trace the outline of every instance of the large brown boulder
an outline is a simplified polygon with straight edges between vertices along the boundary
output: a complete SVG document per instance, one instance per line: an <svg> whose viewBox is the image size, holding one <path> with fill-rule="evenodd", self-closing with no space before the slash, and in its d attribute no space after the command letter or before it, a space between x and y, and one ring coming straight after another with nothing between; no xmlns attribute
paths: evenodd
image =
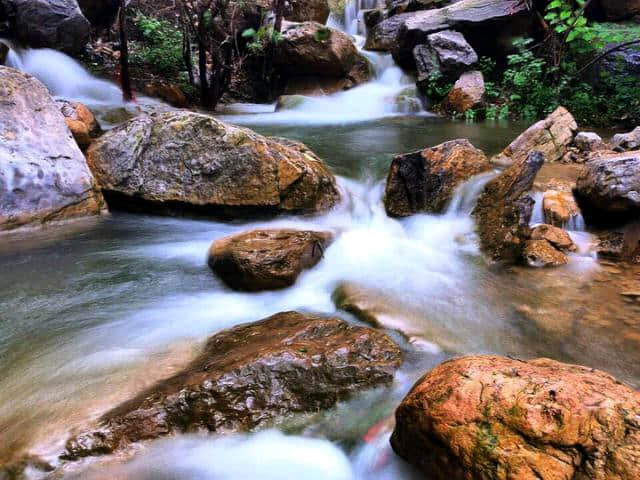
<svg viewBox="0 0 640 480"><path fill-rule="evenodd" d="M609 20L619 20L628 19L640 15L640 0L600 0L601 6Z"/></svg>
<svg viewBox="0 0 640 480"><path fill-rule="evenodd" d="M301 143L285 140L264 137L248 129L229 125L207 115L183 111L137 117L110 131L94 142L87 153L88 162L108 200L119 206L154 210L163 213L171 213L177 210L212 215L226 216L291 212L317 212L329 209L340 199L334 177L323 162Z"/></svg>
<svg viewBox="0 0 640 480"><path fill-rule="evenodd" d="M435 480L508 479L565 480L632 480L640 477L640 393L618 381L606 373L590 368L562 363L548 359L525 361L495 356L471 356L448 361L438 366L418 381L396 411L396 426L390 442L396 453L420 469L427 478Z"/></svg>
<svg viewBox="0 0 640 480"><path fill-rule="evenodd" d="M306 22L300 23L284 22L282 33L283 39L278 45L278 53L275 60L280 70L288 77L312 76L331 77L348 80L354 85L365 82L371 78L371 67L368 61L357 49L351 38L343 32L330 28L316 22Z"/></svg>
<svg viewBox="0 0 640 480"><path fill-rule="evenodd" d="M36 225L51 221L68 219L74 217L99 214L103 205L103 199L82 153L76 144L55 101L51 97L46 87L33 77L0 65L0 167L0 231L27 225Z"/></svg>
<svg viewBox="0 0 640 480"><path fill-rule="evenodd" d="M51 48L65 51L71 53L81 53L89 40L90 24L84 16L75 0L0 0L0 12L3 6L8 19L11 36L23 44L35 48Z"/></svg>
<svg viewBox="0 0 640 480"><path fill-rule="evenodd" d="M471 177L492 169L483 152L477 149L466 139L457 139L424 150L396 156L391 165L387 180L384 200L386 211L390 216L401 217L421 212L439 213L444 209L458 186Z"/></svg>
<svg viewBox="0 0 640 480"><path fill-rule="evenodd" d="M463 113L473 108L482 102L485 92L485 84L483 74L478 71L471 71L461 75L443 101L440 106L441 110L449 114Z"/></svg>
<svg viewBox="0 0 640 480"><path fill-rule="evenodd" d="M640 211L640 150L616 154L603 154L596 157L586 164L577 182L575 192L577 198L586 213L595 214L605 218L615 216L625 217L630 219L637 216Z"/></svg>
<svg viewBox="0 0 640 480"><path fill-rule="evenodd" d="M549 163L561 160L567 151L567 147L571 144L578 127L576 122L570 112L563 107L559 107L545 119L534 124L519 136L494 159L496 163L508 165L525 158L534 150L542 152Z"/></svg>
<svg viewBox="0 0 640 480"><path fill-rule="evenodd" d="M222 238L212 243L209 252L208 263L212 270L230 287L239 290L254 291L280 289L293 285L302 271L312 267L319 262L332 236L326 232L303 231L288 229L256 230Z"/></svg>
<svg viewBox="0 0 640 480"><path fill-rule="evenodd" d="M313 412L330 407L355 391L390 383L402 360L400 349L382 332L367 328L350 326L342 320L289 312L278 314L258 322L238 326L211 336L202 353L183 371L167 379L104 415L97 429L72 437L66 444L65 458L72 458L109 453L130 443L159 437L175 432L206 431L224 433L252 430L273 420L297 412Z"/></svg>
<svg viewBox="0 0 640 480"><path fill-rule="evenodd" d="M472 214L476 219L481 248L486 253L494 260L514 263L520 260L525 243L530 238L531 230L529 226L533 209L534 201L527 193L531 190L536 176L544 162L544 155L540 152L533 152L527 158L520 160L488 183L479 198L476 206Z"/></svg>
<svg viewBox="0 0 640 480"><path fill-rule="evenodd" d="M299 22L312 21L324 24L326 23L330 13L330 9L328 0L290 0L290 10L286 15L286 19L295 22Z"/></svg>

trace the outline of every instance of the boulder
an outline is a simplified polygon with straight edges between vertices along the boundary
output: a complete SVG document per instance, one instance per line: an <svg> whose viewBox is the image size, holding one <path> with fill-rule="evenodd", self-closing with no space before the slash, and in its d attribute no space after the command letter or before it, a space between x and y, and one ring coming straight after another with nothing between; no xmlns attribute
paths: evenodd
<svg viewBox="0 0 640 480"><path fill-rule="evenodd" d="M6 63L9 51L9 47L4 43L0 42L0 66L2 66Z"/></svg>
<svg viewBox="0 0 640 480"><path fill-rule="evenodd" d="M209 251L208 263L212 270L230 287L237 290L254 291L279 289L293 285L302 271L316 265L322 257L325 249L332 238L331 234L327 232L303 231L287 229L278 230L256 230L222 238L213 242Z"/></svg>
<svg viewBox="0 0 640 480"><path fill-rule="evenodd" d="M601 137L597 133L591 132L579 132L576 136L574 142L577 148L582 152L588 153L597 151L605 149L604 143Z"/></svg>
<svg viewBox="0 0 640 480"><path fill-rule="evenodd" d="M632 219L640 210L640 150L630 152L599 155L586 164L577 182L575 192L578 201L584 210L602 217L611 219L618 216Z"/></svg>
<svg viewBox="0 0 640 480"><path fill-rule="evenodd" d="M494 260L514 263L520 260L525 243L530 237L530 223L534 201L526 192L530 191L536 176L544 162L544 155L540 152L533 152L526 158L518 161L486 185L472 214L476 219L481 248L486 253Z"/></svg>
<svg viewBox="0 0 640 480"><path fill-rule="evenodd" d="M443 211L458 186L469 178L492 169L483 152L477 149L466 139L457 139L423 150L397 156L392 161L386 184L384 202L388 216L402 217L422 212L439 213Z"/></svg>
<svg viewBox="0 0 640 480"><path fill-rule="evenodd" d="M26 46L37 48L51 48L60 50L70 53L81 53L89 40L90 30L90 25L78 6L76 0L0 0L9 20L9 27L11 36Z"/></svg>
<svg viewBox="0 0 640 480"><path fill-rule="evenodd" d="M601 7L609 20L620 20L629 19L640 14L640 0L600 0Z"/></svg>
<svg viewBox="0 0 640 480"><path fill-rule="evenodd" d="M478 57L474 49L469 44L461 33L450 30L435 33L428 36L426 46L430 49L438 64L440 73L447 77L453 76L453 79L472 68L478 61ZM416 57L419 79L425 72L421 72L419 63Z"/></svg>
<svg viewBox="0 0 640 480"><path fill-rule="evenodd" d="M444 4L453 3L454 0L403 0L387 0L387 4L389 9L389 15L395 15L407 12L411 12L441 7Z"/></svg>
<svg viewBox="0 0 640 480"><path fill-rule="evenodd" d="M84 105L78 102L71 102L64 100L58 100L57 102L63 115L68 128L81 149L86 149L96 137L100 135L101 129L92 112Z"/></svg>
<svg viewBox="0 0 640 480"><path fill-rule="evenodd" d="M290 10L286 15L286 19L290 21L297 22L314 21L322 24L326 23L330 13L330 9L328 0L290 0Z"/></svg>
<svg viewBox="0 0 640 480"><path fill-rule="evenodd" d="M528 8L527 3L521 0L460 0L446 7L402 14L404 16L400 22L394 21L395 31L391 32L391 23L392 17L380 23L376 28L389 31L386 37L393 37L393 41L389 42L394 59L402 66L406 68L413 68L412 52L416 45L425 43L429 35L447 29L459 29L456 27L464 27L466 31L476 30L481 27L490 28L494 31L499 30L499 22L512 22L514 15L527 12ZM486 36L482 39L486 42Z"/></svg>
<svg viewBox="0 0 640 480"><path fill-rule="evenodd" d="M186 107L189 102L184 92L178 85L160 80L154 80L145 84L143 88L143 93L152 97L156 97L176 107L181 108Z"/></svg>
<svg viewBox="0 0 640 480"><path fill-rule="evenodd" d="M175 111L137 117L110 131L92 144L87 153L88 162L108 200L123 207L152 210L162 213L184 212L199 213L211 216L261 215L288 212L310 213L324 211L335 205L340 197L334 177L323 162L301 143L285 140L264 137L250 130L226 124L210 116L186 111Z"/></svg>
<svg viewBox="0 0 640 480"><path fill-rule="evenodd" d="M342 78L350 80L355 85L368 81L371 77L371 67L368 61L357 49L350 37L342 32L325 26L316 22L306 22L300 23L284 22L282 32L282 40L278 45L278 53L275 60L280 71L287 77L310 76L316 76Z"/></svg>
<svg viewBox="0 0 640 480"><path fill-rule="evenodd" d="M485 92L485 87L484 78L481 72L477 71L463 73L456 82L441 104L440 109L444 112L451 114L459 113L463 113L478 105L482 102Z"/></svg>
<svg viewBox="0 0 640 480"><path fill-rule="evenodd" d="M544 153L547 162L553 162L561 160L565 154L569 145L573 142L574 135L577 130L577 124L570 112L563 107L559 107L545 119L534 124L513 141L506 149L493 160L497 163L507 165L527 157L531 151L535 150Z"/></svg>
<svg viewBox="0 0 640 480"><path fill-rule="evenodd" d="M614 150L619 151L624 151L640 149L640 127L636 127L633 131L623 134L617 134L612 137L611 142L611 146Z"/></svg>
<svg viewBox="0 0 640 480"><path fill-rule="evenodd" d="M10 68L0 66L0 165L0 231L27 225L37 225L50 221L99 214L103 206L103 199L82 153L75 142L56 103L51 97L46 87L33 77Z"/></svg>
<svg viewBox="0 0 640 480"><path fill-rule="evenodd" d="M523 259L528 266L535 267L555 267L567 264L568 260L567 256L562 252L553 246L550 242L545 239L527 240L523 250Z"/></svg>
<svg viewBox="0 0 640 480"><path fill-rule="evenodd" d="M544 240L560 251L576 251L576 246L567 232L561 228L545 224L541 224L532 229L531 234L531 240L535 241Z"/></svg>
<svg viewBox="0 0 640 480"><path fill-rule="evenodd" d="M105 28L111 26L116 19L119 7L119 0L77 0L82 13L93 26Z"/></svg>
<svg viewBox="0 0 640 480"><path fill-rule="evenodd" d="M396 453L421 470L426 477L434 480L483 479L489 480L516 479L557 480L563 479L628 480L640 478L640 393L603 372L590 368L562 363L548 359L525 361L495 356L470 356L444 362L419 380L396 410L396 425L390 442Z"/></svg>
<svg viewBox="0 0 640 480"><path fill-rule="evenodd" d="M332 406L355 391L390 383L402 360L400 349L382 332L367 328L351 326L339 319L287 312L280 313L258 322L242 325L218 333L208 340L201 355L182 371L151 388L102 416L99 427L74 436L67 441L64 458L73 459L86 456L110 453L131 443L156 438L176 432L206 431L220 433L248 431L293 413L315 412Z"/></svg>
<svg viewBox="0 0 640 480"><path fill-rule="evenodd" d="M386 18L376 24L368 29L367 36L364 47L366 50L390 52L394 47L398 33L403 23L413 15L412 13L403 13Z"/></svg>
<svg viewBox="0 0 640 480"><path fill-rule="evenodd" d="M564 227L579 216L581 213L573 194L569 191L548 190L543 193L543 211L545 223L559 227Z"/></svg>

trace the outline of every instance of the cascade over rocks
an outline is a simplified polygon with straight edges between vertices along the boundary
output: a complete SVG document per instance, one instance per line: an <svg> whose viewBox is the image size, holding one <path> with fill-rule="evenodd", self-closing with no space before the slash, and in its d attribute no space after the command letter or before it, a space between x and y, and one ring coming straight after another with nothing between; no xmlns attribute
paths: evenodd
<svg viewBox="0 0 640 480"><path fill-rule="evenodd" d="M321 260L324 251L333 236L327 232L301 231L288 229L256 230L226 237L215 241L210 247L208 263L212 270L230 287L239 290L254 291L280 289L293 285L302 271L314 266Z"/></svg>
<svg viewBox="0 0 640 480"><path fill-rule="evenodd" d="M334 206L340 198L335 179L322 160L301 143L288 140L264 137L248 129L226 124L208 115L182 111L137 117L103 135L92 144L87 153L88 162L108 200L127 208L147 209L167 213L186 211L214 216L259 215L288 212L311 213L324 211Z"/></svg>
<svg viewBox="0 0 640 480"><path fill-rule="evenodd" d="M544 162L544 155L537 151L532 153L526 158L518 161L486 185L472 214L476 219L481 248L486 253L494 260L512 263L518 262L521 258L525 242L530 239L531 230L529 226L533 209L534 201L527 193L531 190L536 176Z"/></svg>
<svg viewBox="0 0 640 480"><path fill-rule="evenodd" d="M618 217L622 219L633 219L640 211L640 150L630 152L599 155L586 164L576 184L575 194L584 211L605 221Z"/></svg>
<svg viewBox="0 0 640 480"><path fill-rule="evenodd" d="M415 46L413 53L418 75L417 84L423 88L428 87L429 79L435 74L440 74L447 78L455 79L478 62L478 56L474 50L460 33L452 30L446 30L428 36L426 44Z"/></svg>
<svg viewBox="0 0 640 480"><path fill-rule="evenodd" d="M208 340L203 352L183 371L165 380L102 416L99 428L72 437L68 440L63 458L76 459L80 457L110 453L131 443L160 437L176 432L206 431L224 433L247 431L293 413L314 412L331 406L356 391L390 383L402 360L400 349L382 332L367 328L352 326L337 318L315 316L286 311L257 322L242 325L217 333Z"/></svg>
<svg viewBox="0 0 640 480"><path fill-rule="evenodd" d="M75 0L0 0L0 11L3 7L9 20L10 32L12 37L27 46L35 48L51 48L60 50L70 53L81 53L89 40L90 30L90 24L84 16Z"/></svg>
<svg viewBox="0 0 640 480"><path fill-rule="evenodd" d="M440 109L444 112L451 114L456 113L463 113L471 109L482 102L485 92L485 86L483 74L479 71L465 72L456 82L451 90L440 105Z"/></svg>
<svg viewBox="0 0 640 480"><path fill-rule="evenodd" d="M33 77L10 68L0 66L0 155L0 231L27 225L35 225L75 217L100 214L103 204L103 200L83 155L65 124L65 120L58 105L51 97L46 87Z"/></svg>
<svg viewBox="0 0 640 480"><path fill-rule="evenodd" d="M310 76L330 77L349 80L352 86L368 81L371 77L371 67L367 59L358 51L350 37L341 31L330 28L316 22L305 22L301 23L283 22L282 40L278 45L278 53L274 59L283 74L290 78Z"/></svg>
<svg viewBox="0 0 640 480"><path fill-rule="evenodd" d="M483 152L477 149L467 139L457 139L424 150L396 156L391 165L386 184L384 201L386 210L390 216L401 217L423 212L437 213L442 212L451 198L457 186L474 176L490 170L491 166Z"/></svg>
<svg viewBox="0 0 640 480"><path fill-rule="evenodd" d="M517 479L557 480L561 479L628 480L640 478L640 393L603 372L591 368L561 363L547 358L525 361L495 356L470 356L444 362L420 379L405 398L396 411L396 426L390 441L394 451L433 480Z"/></svg>
<svg viewBox="0 0 640 480"><path fill-rule="evenodd" d="M508 165L525 158L534 150L542 152L549 163L561 160L567 151L568 146L573 142L574 135L577 130L577 124L570 112L563 107L559 107L545 119L534 124L519 136L496 157L493 161L499 164Z"/></svg>

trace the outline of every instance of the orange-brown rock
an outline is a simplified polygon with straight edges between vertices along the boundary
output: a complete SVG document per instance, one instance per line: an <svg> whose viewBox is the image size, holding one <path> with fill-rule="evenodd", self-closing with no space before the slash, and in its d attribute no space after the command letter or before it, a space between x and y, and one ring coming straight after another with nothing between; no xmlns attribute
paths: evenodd
<svg viewBox="0 0 640 480"><path fill-rule="evenodd" d="M58 100L61 112L65 118L65 122L79 146L84 150L90 145L94 138L100 134L101 129L91 111L84 105L78 102L71 102L63 100Z"/></svg>
<svg viewBox="0 0 640 480"><path fill-rule="evenodd" d="M286 15L286 19L295 22L314 21L322 24L326 23L330 13L329 0L292 0L289 2L290 8Z"/></svg>
<svg viewBox="0 0 640 480"><path fill-rule="evenodd" d="M572 193L568 191L549 190L543 193L543 210L545 221L549 224L560 227L563 227L580 214L580 210Z"/></svg>
<svg viewBox="0 0 640 480"><path fill-rule="evenodd" d="M110 453L134 442L156 438L174 433L204 431L226 433L251 430L293 413L313 413L332 406L355 391L391 383L395 371L402 362L401 350L382 332L368 328L352 326L337 318L315 316L286 311L254 323L242 325L217 333L208 340L202 353L183 371L165 380L107 413L100 419L98 427L70 438L66 444L65 458L76 459L80 457Z"/></svg>
<svg viewBox="0 0 640 480"><path fill-rule="evenodd" d="M605 373L591 368L566 364L548 359L538 359L527 362L496 356L471 356L448 361L438 366L417 382L396 411L396 425L391 441L395 452L420 469L430 480L568 480L635 480L640 476L640 393Z"/></svg>
<svg viewBox="0 0 640 480"><path fill-rule="evenodd" d="M488 171L491 167L484 153L475 147L467 139L457 139L424 150L396 156L391 165L386 184L384 203L387 213L391 216L400 217L422 212L440 213L450 200L457 186L473 176Z"/></svg>
<svg viewBox="0 0 640 480"><path fill-rule="evenodd" d="M543 238L541 239L535 239L526 241L524 247L522 255L526 264L532 267L554 267L564 265L568 263L568 259L566 255L547 240Z"/></svg>
<svg viewBox="0 0 640 480"><path fill-rule="evenodd" d="M189 102L185 94L179 86L168 82L158 80L154 80L145 84L143 90L146 95L159 98L172 105L179 108L187 106Z"/></svg>
<svg viewBox="0 0 640 480"><path fill-rule="evenodd" d="M547 241L556 248L563 251L575 251L576 247L573 241L567 232L560 228L551 225L543 224L537 226L531 231L531 240L545 240Z"/></svg>
<svg viewBox="0 0 640 480"><path fill-rule="evenodd" d="M316 265L320 260L332 236L329 232L302 231L289 229L256 230L226 237L215 241L210 247L208 263L212 270L230 287L238 290L253 291L268 290L284 288L294 284L301 272Z"/></svg>
<svg viewBox="0 0 640 480"><path fill-rule="evenodd" d="M534 124L519 136L499 155L493 160L497 163L507 165L527 157L533 150L542 152L549 163L561 160L567 151L568 146L572 143L578 127L571 113L563 107L559 107L545 119Z"/></svg>
<svg viewBox="0 0 640 480"><path fill-rule="evenodd" d="M462 74L440 106L443 111L450 114L457 113L463 113L481 103L485 92L485 85L482 73L478 71L470 71Z"/></svg>
<svg viewBox="0 0 640 480"><path fill-rule="evenodd" d="M88 162L109 201L121 207L156 211L160 213L188 212L213 216L243 216L282 213L308 213L324 211L334 206L339 199L336 180L322 160L301 143L283 139L267 138L248 129L226 124L210 116L186 111L173 111L135 118L112 130L93 142L87 153Z"/></svg>
<svg viewBox="0 0 640 480"><path fill-rule="evenodd" d="M534 151L526 158L515 163L486 185L472 213L476 219L481 248L487 254L494 260L512 263L520 261L525 243L530 237L530 229L529 225L533 209L534 201L528 194L532 187L536 176L544 162L544 155L540 152Z"/></svg>

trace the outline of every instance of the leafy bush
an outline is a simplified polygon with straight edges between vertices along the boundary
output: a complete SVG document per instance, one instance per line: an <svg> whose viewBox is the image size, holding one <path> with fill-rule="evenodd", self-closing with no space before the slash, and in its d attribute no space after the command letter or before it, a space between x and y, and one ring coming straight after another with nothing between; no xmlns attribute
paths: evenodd
<svg viewBox="0 0 640 480"><path fill-rule="evenodd" d="M165 20L161 20L138 13L134 18L135 23L145 40L132 43L131 63L147 67L152 72L158 74L175 74L185 68L182 51L182 33L177 27Z"/></svg>

